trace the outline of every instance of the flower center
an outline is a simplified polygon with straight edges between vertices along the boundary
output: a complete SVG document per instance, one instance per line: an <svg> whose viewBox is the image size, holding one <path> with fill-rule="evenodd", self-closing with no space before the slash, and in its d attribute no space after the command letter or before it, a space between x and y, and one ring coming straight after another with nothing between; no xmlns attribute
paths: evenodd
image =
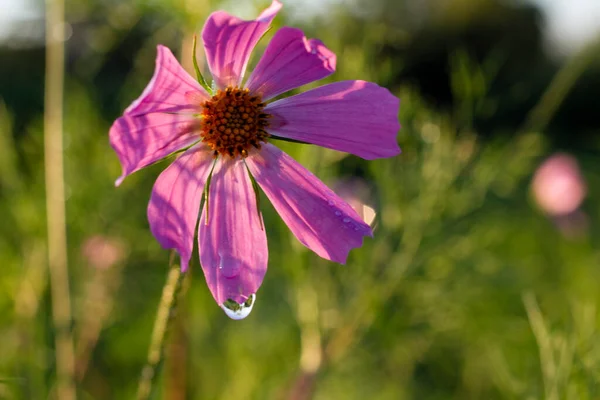
<svg viewBox="0 0 600 400"><path fill-rule="evenodd" d="M250 95L248 89L228 87L224 90L218 90L216 94L202 104L202 128L201 133L202 141L209 145L214 152L215 157L219 155L227 155L233 158L238 156L247 157L249 148L253 147L260 149L260 142L265 142L269 135L264 129L269 125L268 121L269 115L262 112L266 104L261 102L260 96Z"/></svg>

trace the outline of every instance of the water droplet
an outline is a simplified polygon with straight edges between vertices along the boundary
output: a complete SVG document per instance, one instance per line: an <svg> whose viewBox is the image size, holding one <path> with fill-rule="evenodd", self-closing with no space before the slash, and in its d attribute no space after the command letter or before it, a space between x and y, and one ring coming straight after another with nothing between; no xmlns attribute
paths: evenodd
<svg viewBox="0 0 600 400"><path fill-rule="evenodd" d="M219 254L220 256L219 269L222 275L227 278L234 278L240 274L241 262L235 258L227 254L223 255L224 254Z"/></svg>
<svg viewBox="0 0 600 400"><path fill-rule="evenodd" d="M335 204L336 203L332 200L329 200L328 203L330 206L334 206Z"/></svg>
<svg viewBox="0 0 600 400"><path fill-rule="evenodd" d="M341 216L342 214L339 210L337 211L335 211L335 215L337 216Z"/></svg>
<svg viewBox="0 0 600 400"><path fill-rule="evenodd" d="M251 294L248 298L244 303L238 303L230 298L222 304L220 306L224 311L228 317L234 320L240 320L246 318L251 312L255 302L256 298L256 294Z"/></svg>
<svg viewBox="0 0 600 400"><path fill-rule="evenodd" d="M344 218L343 221L345 223L349 223L350 222L350 218Z"/></svg>

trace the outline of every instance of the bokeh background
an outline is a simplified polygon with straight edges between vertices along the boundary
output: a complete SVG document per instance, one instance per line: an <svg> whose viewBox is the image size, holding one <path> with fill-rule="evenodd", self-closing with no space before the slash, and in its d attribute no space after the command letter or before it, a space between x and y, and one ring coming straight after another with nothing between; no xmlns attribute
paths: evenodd
<svg viewBox="0 0 600 400"><path fill-rule="evenodd" d="M324 82L359 78L379 83L401 98L399 143L404 152L396 158L371 162L307 145L279 143L286 150L344 196L375 226L375 238L352 252L345 267L321 259L299 245L266 200L262 202L270 250L269 270L250 317L232 322L212 300L196 257L183 284L177 310L172 317L152 399L600 399L600 102L600 3L596 0L329 0L287 0L274 25L300 26L308 36L321 38L338 56L338 71ZM0 0L0 387L0 399L57 399L57 335L72 336L76 391L80 399L133 399L147 356L153 324L169 268L169 255L151 236L145 216L152 183L168 161L136 173L116 189L113 184L120 173L119 163L108 143L108 127L141 92L153 73L156 44L168 45L191 72L191 41L210 12L220 8L250 19L268 2L244 0L67 0L64 23L45 30L45 8L42 0ZM46 185L61 185L44 175L44 87L46 34L65 43L64 122L64 181L69 285L53 300L67 299L72 308L65 327L55 323L48 254ZM251 69L274 30L257 47Z"/></svg>

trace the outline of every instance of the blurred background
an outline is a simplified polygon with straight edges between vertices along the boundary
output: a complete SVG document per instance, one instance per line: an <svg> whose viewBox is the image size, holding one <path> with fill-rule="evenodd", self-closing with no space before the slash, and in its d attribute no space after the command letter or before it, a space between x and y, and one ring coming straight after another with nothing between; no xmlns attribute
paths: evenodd
<svg viewBox="0 0 600 400"><path fill-rule="evenodd" d="M269 269L251 316L240 322L229 320L209 294L196 255L184 283L165 346L165 360L154 379L154 399L600 399L600 105L600 1L588 0L287 0L274 25L300 26L309 37L319 37L338 57L337 73L323 82L365 78L388 88L401 99L399 143L404 152L396 158L372 162L307 145L277 143L344 196L375 228L375 237L352 252L345 267L323 260L301 247L264 198L263 208L270 249ZM169 161L142 170L114 188L121 167L107 140L110 125L141 92L153 74L156 44L168 45L191 72L191 41L211 11L221 9L251 19L269 2L244 0L67 0L64 21L54 18L48 25L42 0L0 0L0 325L0 399L60 399L57 376L70 358L78 399L132 399L148 352L153 324L169 269L169 253L158 245L147 227L146 208L153 182ZM66 223L47 223L46 185L60 192L62 181L45 166L44 123L51 128L57 101L44 97L46 40L65 45L64 128L54 130L63 134ZM66 262L47 248L58 248L66 225L68 274L64 276ZM275 30L271 31L255 50L251 69Z"/></svg>

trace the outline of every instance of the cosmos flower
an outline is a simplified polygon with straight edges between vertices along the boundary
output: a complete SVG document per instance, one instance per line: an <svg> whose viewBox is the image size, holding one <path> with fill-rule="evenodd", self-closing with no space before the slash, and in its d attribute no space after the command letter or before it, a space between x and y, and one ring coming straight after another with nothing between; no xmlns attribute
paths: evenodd
<svg viewBox="0 0 600 400"><path fill-rule="evenodd" d="M276 0L254 20L246 21L221 11L210 14L202 32L207 63L214 80L212 87L208 86L197 69L197 79L192 78L178 63L167 47L159 46L154 75L142 94L110 128L110 141L122 164L122 174L115 184L120 184L126 176L171 154L181 151L173 163L160 174L154 186L148 208L148 218L152 233L164 248L176 250L180 255L182 271L187 269L192 255L196 226L200 261L209 288L216 301L231 318L240 319L249 314L266 272L268 260L267 240L258 203L258 185L262 189L288 227L300 242L323 258L344 264L350 249L362 246L363 236L372 236L371 229L352 208L310 172L273 144L278 140L299 141L353 154L368 160L397 155L400 151L397 142L399 100L382 87L365 81L344 81L322 86L300 94L272 101L277 95L333 74L337 57L319 40L306 38L299 29L283 27L275 33L255 69L244 83L243 78L251 52L283 5Z"/></svg>
<svg viewBox="0 0 600 400"><path fill-rule="evenodd" d="M567 154L561 153L556 153L544 161L535 172L532 184L533 193L540 208L548 214L554 216L560 216L570 214L577 210L585 198L587 189L586 184L581 174L578 162L575 158Z"/></svg>

